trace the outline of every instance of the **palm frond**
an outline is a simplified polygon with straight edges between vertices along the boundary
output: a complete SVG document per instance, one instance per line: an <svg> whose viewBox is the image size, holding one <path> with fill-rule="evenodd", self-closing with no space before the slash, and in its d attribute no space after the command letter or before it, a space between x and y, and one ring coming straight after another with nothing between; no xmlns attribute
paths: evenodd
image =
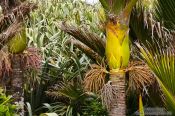
<svg viewBox="0 0 175 116"><path fill-rule="evenodd" d="M155 16L159 22L162 22L166 28L173 29L174 29L175 25L175 12L174 14L175 10L175 6L174 8L175 4L175 1L173 0L156 0L155 3Z"/></svg>
<svg viewBox="0 0 175 116"><path fill-rule="evenodd" d="M173 108L172 107L171 105L168 105L169 100L172 99L170 95L167 94L172 93L170 94L175 95L175 60L175 52L174 47L169 44L171 46L162 46L162 44L156 43L157 46L152 46L154 45L149 44L149 48L142 46L138 44L137 45L139 48L141 52L142 57L143 57L147 64L156 76L159 83L159 85L160 85L165 97L169 97L166 99L164 99L168 106L169 109L169 107ZM175 101L174 97L173 100ZM161 81L162 83L159 82ZM174 113L174 110L173 111Z"/></svg>
<svg viewBox="0 0 175 116"><path fill-rule="evenodd" d="M93 51L95 50L93 50L78 40L74 39L68 39L70 40L66 41L66 43L70 43L70 42L75 46L78 48L90 58L96 62L96 63L100 63L102 61L102 57L97 53Z"/></svg>
<svg viewBox="0 0 175 116"><path fill-rule="evenodd" d="M97 53L102 57L104 57L105 49L105 41L97 35L94 33L93 33L86 29L83 30L77 27L71 25L65 24L67 23L62 23L62 25L58 27L61 29L61 30L71 35L76 39L80 41L87 46L93 50L95 50L93 51Z"/></svg>
<svg viewBox="0 0 175 116"><path fill-rule="evenodd" d="M171 113L175 114L175 100L174 95L167 89L169 88L166 88L164 84L163 85L163 81L162 83L161 81L158 77L157 79L162 91L163 91L164 95L164 99L166 102L166 106L167 106L170 111L171 109Z"/></svg>
<svg viewBox="0 0 175 116"><path fill-rule="evenodd" d="M124 12L125 16L129 17L133 8L136 4L138 0L132 0L128 1L128 2L124 10Z"/></svg>
<svg viewBox="0 0 175 116"><path fill-rule="evenodd" d="M82 88L79 88L72 84L67 82L63 82L55 85L51 88L53 91L48 91L47 94L56 98L61 96L67 98L71 100L78 100L80 96L85 95L82 93L84 93Z"/></svg>
<svg viewBox="0 0 175 116"><path fill-rule="evenodd" d="M169 30L165 27L159 22L157 22L154 18L153 14L149 12L140 4L138 4L133 10L133 11L131 15L130 22L131 32L130 34L133 39L136 40L136 39L143 44L148 48L149 48L148 43L154 46L158 46L157 45L157 43L162 45L158 45L159 46L168 46L168 44L174 42L174 38L173 36L174 32L170 30ZM152 50L154 50L153 48ZM136 20L138 21L135 21Z"/></svg>
<svg viewBox="0 0 175 116"><path fill-rule="evenodd" d="M99 0L105 10L111 13L118 14L119 14L121 10L125 7L126 1L127 0Z"/></svg>
<svg viewBox="0 0 175 116"><path fill-rule="evenodd" d="M161 48L161 46L159 46L159 49L154 46L152 49L156 49L156 51L154 52L151 51L145 47L141 47L138 43L138 47L140 48L142 57L146 60L146 62L151 69L160 80L164 82L165 86L166 86L173 92L171 93L175 93L175 85L173 84L175 81L175 65L174 48L172 47L167 48L169 49ZM151 48L151 45L150 46Z"/></svg>
<svg viewBox="0 0 175 116"><path fill-rule="evenodd" d="M139 4L134 8L133 9L133 10L131 14L130 21L130 30L131 28L130 34L132 38L133 39L135 40L136 39L142 42L142 43L146 43L146 41L150 41L151 37L151 28L149 28L148 21L148 15L145 11L144 7Z"/></svg>

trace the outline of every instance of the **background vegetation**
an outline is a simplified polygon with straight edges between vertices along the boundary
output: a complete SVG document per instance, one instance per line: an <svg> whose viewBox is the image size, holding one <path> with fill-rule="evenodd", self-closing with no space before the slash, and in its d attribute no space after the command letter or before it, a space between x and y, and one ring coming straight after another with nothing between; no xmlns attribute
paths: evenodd
<svg viewBox="0 0 175 116"><path fill-rule="evenodd" d="M108 80L108 67L105 62L104 51L103 47L100 48L101 43L97 44L98 41L91 40L86 37L99 37L102 42L105 38L104 24L105 16L100 4L91 5L79 0L32 0L32 2L37 2L38 8L31 13L29 18L26 22L26 31L28 39L28 49L26 53L26 62L28 63L25 68L25 84L24 88L25 92L25 103L26 115L32 116L47 112L48 113L56 112L58 115L73 116L106 116L108 107L105 106L98 91ZM127 74L127 112L129 116L134 115L135 112L140 109L144 110L144 107L161 107L166 108L174 114L175 110L175 103L174 96L175 88L174 83L175 79L174 34L174 25L173 11L175 3L173 0L167 0L163 2L161 0L151 1L145 0L143 3L139 1L133 10L130 18L131 54L131 62L130 62ZM15 115L15 110L18 106L11 105L11 97L4 94L3 90L0 90L0 112L4 115ZM10 73L8 58L9 53L3 49L2 56L0 59L0 77ZM95 49L100 55L92 55L92 50L87 49L87 45ZM94 79L93 83L86 81L87 77L90 81L90 76L98 77L99 81ZM99 36L90 35L92 32ZM5 74L2 66L6 67ZM89 88L88 84L93 86ZM80 41L76 41L77 37ZM31 54L29 58L27 54ZM103 81L103 76L106 77ZM94 69L93 71L89 69Z"/></svg>

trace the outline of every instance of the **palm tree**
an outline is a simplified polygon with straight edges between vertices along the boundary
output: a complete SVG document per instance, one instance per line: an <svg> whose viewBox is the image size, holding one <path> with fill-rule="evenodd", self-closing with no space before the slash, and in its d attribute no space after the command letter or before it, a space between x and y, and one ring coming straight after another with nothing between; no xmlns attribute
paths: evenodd
<svg viewBox="0 0 175 116"><path fill-rule="evenodd" d="M107 61L110 69L110 82L112 89L117 91L118 95L116 94L112 95L113 101L112 99L113 105L112 103L109 109L110 109L109 115L114 116L125 116L126 114L126 108L125 97L126 95L125 90L126 86L125 79L125 73L124 68L127 67L129 60L130 53L129 46L129 20L132 8L133 8L137 1L138 0L132 0L128 2L122 0L120 1L109 0L111 1L105 0L100 0L101 3L104 8L106 13L107 19L105 26L106 34L106 50L105 48ZM96 48L96 45L92 46ZM103 45L102 41L100 43ZM93 45L88 44L91 46ZM99 50L102 51L102 50L103 49Z"/></svg>
<svg viewBox="0 0 175 116"><path fill-rule="evenodd" d="M23 70L21 57L20 53L22 53L26 47L27 45L26 36L25 27L23 23L24 21L24 17L26 17L32 9L36 8L36 6L37 5L26 2L23 3L19 0L1 0L0 3L1 7L2 5L3 15L0 20L0 26L1 24L0 31L1 35L0 36L0 50L6 45L8 45L8 51L12 53L11 58L11 65L12 71L10 75L10 79L11 85L9 88L10 94L12 94L14 99L14 104L18 104L20 107L18 112L20 115L24 115L24 101L23 82Z"/></svg>
<svg viewBox="0 0 175 116"><path fill-rule="evenodd" d="M172 11L174 2L173 0L169 0L165 3L160 0L153 2L155 10L145 14L145 9L140 4L140 0L137 6L133 9L136 4L137 0L100 0L105 12L102 17L107 17L101 19L105 19L104 27L106 35L106 41L98 36L98 35L88 31L84 31L74 26L67 25L66 23L62 23L60 27L61 29L74 37L71 41L91 58L95 60L96 64L101 64L101 66L96 65L91 67L93 70L88 71L85 79L85 87L92 91L98 91L100 88L101 90L102 97L105 104L108 109L109 115L114 116L126 116L126 89L125 72L129 71L130 75L129 76L136 79L135 84L146 86L143 84L153 84L151 81L155 79L155 73L158 78L161 78L160 74L155 71L160 71L163 76L168 73L164 73L165 70L170 73L174 66L174 60L172 56L174 56L174 50L165 52L164 51L168 47L164 44L175 41L172 38L172 32L164 30L164 26L169 29L174 29L174 18L169 15L165 17L164 13L170 13L174 15ZM130 54L129 45L129 28L132 32L131 36L139 41L146 49L143 49L138 43L137 45L141 51L143 57L140 57L140 53L136 55L142 59L142 62L132 63L128 66ZM167 93L167 89L162 85L160 79L156 78L158 82L163 89L164 93ZM168 98L170 104L174 102L172 102L173 97ZM171 9L168 9L168 4L172 4ZM163 69L154 69L161 66ZM159 58L157 55L161 56L163 53L163 57ZM162 63L167 63L160 66L158 66ZM169 63L171 59L171 69ZM105 78L109 75L109 80ZM167 74L170 75L174 78L173 74ZM157 45L157 48L152 47ZM158 61L156 64L154 60ZM165 69L167 65L168 70ZM166 97L171 95L167 94ZM131 40L132 43L135 40ZM132 54L132 60L134 59ZM138 52L138 49L135 50ZM161 48L162 46L163 50ZM156 57L156 59L153 58ZM155 63L155 66L153 64Z"/></svg>

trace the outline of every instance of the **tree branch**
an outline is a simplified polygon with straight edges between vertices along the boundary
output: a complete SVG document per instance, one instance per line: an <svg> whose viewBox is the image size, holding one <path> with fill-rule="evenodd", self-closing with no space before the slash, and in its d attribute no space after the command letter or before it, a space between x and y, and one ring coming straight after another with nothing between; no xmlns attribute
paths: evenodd
<svg viewBox="0 0 175 116"><path fill-rule="evenodd" d="M69 25L63 22L64 23L58 24L58 27L63 31L74 37L76 39L80 41L87 46L97 53L102 57L106 56L105 55L105 44L106 44L103 38L101 38L96 34L92 32L91 33L88 29L84 29L84 30L78 27L72 26L74 25Z"/></svg>
<svg viewBox="0 0 175 116"><path fill-rule="evenodd" d="M89 57L97 63L101 63L102 59L102 57L97 53L93 50L78 40L74 39L69 39L66 43L66 44L73 43L75 47L76 46L78 48Z"/></svg>

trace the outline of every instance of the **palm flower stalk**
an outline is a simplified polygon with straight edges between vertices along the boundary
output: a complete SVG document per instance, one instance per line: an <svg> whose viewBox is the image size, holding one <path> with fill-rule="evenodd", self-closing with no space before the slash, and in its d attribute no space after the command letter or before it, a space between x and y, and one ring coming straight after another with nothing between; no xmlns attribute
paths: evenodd
<svg viewBox="0 0 175 116"><path fill-rule="evenodd" d="M127 66L129 62L130 51L129 46L129 19L133 6L136 4L137 0L131 0L127 3L123 0L117 0L119 1L111 0L100 0L101 3L104 8L109 14L107 14L107 19L105 28L106 30L106 56L107 60L110 70L110 81L111 81L109 86L111 86L112 90L116 90L118 94L108 93L112 96L113 100L111 100L111 104L108 104L109 109L109 115L112 116L125 116L126 114L126 95L125 91L126 86L125 77L125 71L124 71Z"/></svg>

